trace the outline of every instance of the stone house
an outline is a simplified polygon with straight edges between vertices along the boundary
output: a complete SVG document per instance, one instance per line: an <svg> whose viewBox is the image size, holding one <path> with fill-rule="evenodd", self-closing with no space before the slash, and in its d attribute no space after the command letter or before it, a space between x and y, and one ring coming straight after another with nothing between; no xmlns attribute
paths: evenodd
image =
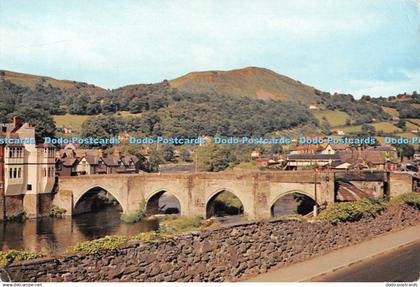
<svg viewBox="0 0 420 287"><path fill-rule="evenodd" d="M1 129L0 138L9 141L0 147L0 169L1 173L0 180L0 195L1 199L0 214L0 218L16 216L25 211L25 216L29 218L36 217L40 209L40 205L51 193L54 187L55 181L55 158L54 154L55 150L54 146L42 144L36 144L35 139L35 128L29 123L25 123L19 117L14 117L12 123L0 124Z"/></svg>

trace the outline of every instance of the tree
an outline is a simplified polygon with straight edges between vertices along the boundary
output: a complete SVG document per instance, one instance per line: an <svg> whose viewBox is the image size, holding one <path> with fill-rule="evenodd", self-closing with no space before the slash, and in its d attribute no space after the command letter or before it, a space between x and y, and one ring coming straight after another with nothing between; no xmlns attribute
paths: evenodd
<svg viewBox="0 0 420 287"><path fill-rule="evenodd" d="M399 128L403 129L404 131L406 128L406 121L402 119L400 119L397 124L396 126Z"/></svg>
<svg viewBox="0 0 420 287"><path fill-rule="evenodd" d="M30 107L25 106L18 109L12 116L18 116L22 118L26 122L30 123L35 129L35 138L37 143L43 143L45 137L54 137L56 128L55 122L51 116L45 111L38 109L34 109Z"/></svg>
<svg viewBox="0 0 420 287"><path fill-rule="evenodd" d="M164 160L167 161L172 161L174 158L174 149L172 145L164 145L162 146L162 150L161 152Z"/></svg>
<svg viewBox="0 0 420 287"><path fill-rule="evenodd" d="M402 161L404 157L408 158L412 158L415 153L415 150L413 146L408 144L403 144L399 145L395 145L397 149L397 151Z"/></svg>
<svg viewBox="0 0 420 287"><path fill-rule="evenodd" d="M363 134L371 136L374 136L376 134L376 130L374 126L366 124L363 124L361 128L362 135Z"/></svg>
<svg viewBox="0 0 420 287"><path fill-rule="evenodd" d="M271 154L273 154L273 155L282 153L283 149L282 145L278 144L274 144L272 145L271 146Z"/></svg>
<svg viewBox="0 0 420 287"><path fill-rule="evenodd" d="M81 137L104 138L109 138L118 136L119 133L124 130L124 122L122 118L113 116L107 116L101 115L89 119L83 122L81 129Z"/></svg>
<svg viewBox="0 0 420 287"><path fill-rule="evenodd" d="M191 152L186 148L182 148L181 151L181 157L184 162L191 162Z"/></svg>
<svg viewBox="0 0 420 287"><path fill-rule="evenodd" d="M149 162L150 166L150 170L148 171L155 172L159 171L159 168L160 164L164 163L164 159L161 153L154 147L152 147L150 153Z"/></svg>
<svg viewBox="0 0 420 287"><path fill-rule="evenodd" d="M230 165L234 165L236 162L236 157L231 146L225 145L210 144L204 147L199 150L198 161L198 165L202 168L207 171L212 171L214 172L226 170Z"/></svg>

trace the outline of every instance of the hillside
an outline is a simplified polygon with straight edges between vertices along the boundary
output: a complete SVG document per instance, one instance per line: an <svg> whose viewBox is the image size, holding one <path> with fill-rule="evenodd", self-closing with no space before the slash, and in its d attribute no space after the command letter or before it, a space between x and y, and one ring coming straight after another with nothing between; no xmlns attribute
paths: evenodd
<svg viewBox="0 0 420 287"><path fill-rule="evenodd" d="M14 84L34 90L37 84L40 84L44 86L52 86L53 88L57 88L63 91L74 91L83 92L89 94L93 94L104 93L107 91L100 87L94 85L81 82L72 81L68 80L58 80L50 77L34 75L30 74L20 73L4 70L0 70L0 79L4 79L9 81Z"/></svg>
<svg viewBox="0 0 420 287"><path fill-rule="evenodd" d="M267 69L255 67L246 67L248 68L226 71L217 71L195 72L189 73L183 76L170 81L170 86L185 92L194 93L214 93L220 95L245 96L256 99L260 99L289 100L295 102L300 102L305 104L316 103L321 97L314 88L282 75L276 73Z"/></svg>

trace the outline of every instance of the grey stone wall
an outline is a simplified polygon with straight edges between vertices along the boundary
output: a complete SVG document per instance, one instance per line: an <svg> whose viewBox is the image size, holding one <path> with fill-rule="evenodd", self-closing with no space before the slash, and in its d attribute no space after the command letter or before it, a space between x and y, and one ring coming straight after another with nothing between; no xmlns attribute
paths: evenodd
<svg viewBox="0 0 420 287"><path fill-rule="evenodd" d="M341 223L335 226L324 222L314 222L273 220L265 222L258 222L228 226L180 235L168 242L132 242L116 250L102 251L96 254L75 254L52 258L47 258L15 263L7 269L15 281L236 281L242 278L265 272L271 268L305 260L309 258L327 253L333 250L361 242L385 233L420 224L420 211L405 205L389 207L386 212L374 218L365 218L357 222L349 223Z"/></svg>

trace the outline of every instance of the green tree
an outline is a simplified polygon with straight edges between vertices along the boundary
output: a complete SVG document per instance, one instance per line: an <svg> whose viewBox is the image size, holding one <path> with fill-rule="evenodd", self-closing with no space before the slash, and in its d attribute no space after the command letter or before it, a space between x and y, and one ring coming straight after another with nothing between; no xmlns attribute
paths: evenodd
<svg viewBox="0 0 420 287"><path fill-rule="evenodd" d="M361 130L362 134L366 135L373 136L376 134L376 130L374 126L366 124L363 124L361 128Z"/></svg>
<svg viewBox="0 0 420 287"><path fill-rule="evenodd" d="M149 168L151 172L155 172L159 171L159 168L160 164L164 163L165 160L164 159L161 152L156 149L158 148L152 147L150 152L149 163Z"/></svg>
<svg viewBox="0 0 420 287"><path fill-rule="evenodd" d="M198 159L198 165L202 168L207 171L213 171L215 172L224 170L230 166L237 163L236 157L231 146L225 145L210 144L204 147L199 150Z"/></svg>
<svg viewBox="0 0 420 287"><path fill-rule="evenodd" d="M30 107L25 106L18 109L13 115L21 117L24 121L29 123L35 127L35 138L37 143L44 143L44 137L54 137L56 128L55 122L51 116L45 111L38 109L34 109Z"/></svg>
<svg viewBox="0 0 420 287"><path fill-rule="evenodd" d="M174 147L171 145L163 145L161 151L163 158L166 161L172 161L174 158Z"/></svg>

